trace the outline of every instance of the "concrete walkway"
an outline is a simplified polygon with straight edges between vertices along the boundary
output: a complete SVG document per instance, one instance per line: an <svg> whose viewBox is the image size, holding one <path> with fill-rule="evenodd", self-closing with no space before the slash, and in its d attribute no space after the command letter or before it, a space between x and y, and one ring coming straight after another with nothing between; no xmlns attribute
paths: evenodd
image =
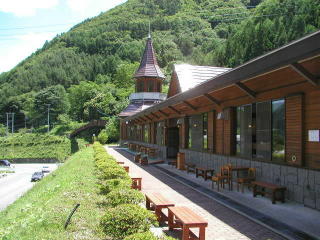
<svg viewBox="0 0 320 240"><path fill-rule="evenodd" d="M142 176L142 190L144 193L151 192L159 192L176 203L177 206L187 206L192 209L198 214L208 221L208 226L206 230L206 239L211 240L223 240L254 239L258 240L277 239L284 239L284 238L265 227L255 222L220 204L207 196L200 193L192 188L180 183L174 179L169 177L160 170L152 166L142 167L129 160L134 158L127 152L110 147L106 147L107 151L119 161L124 161L126 165L130 167L130 172ZM178 232L167 232L177 237ZM164 228L165 232L167 229L165 226Z"/></svg>

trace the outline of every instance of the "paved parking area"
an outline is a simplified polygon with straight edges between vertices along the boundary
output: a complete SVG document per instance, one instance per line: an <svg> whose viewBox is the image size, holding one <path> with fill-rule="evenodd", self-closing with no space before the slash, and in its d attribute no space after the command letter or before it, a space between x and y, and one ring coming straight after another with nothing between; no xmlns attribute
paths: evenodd
<svg viewBox="0 0 320 240"><path fill-rule="evenodd" d="M57 168L57 164L12 164L12 169L13 167L16 173L9 174L5 177L0 179L0 211L3 210L30 189L35 184L30 181L33 173L37 171L41 171L43 166L49 166L50 170L53 171Z"/></svg>
<svg viewBox="0 0 320 240"><path fill-rule="evenodd" d="M131 167L129 171L142 176L142 191L146 193L149 192L159 192L176 203L177 206L187 206L192 209L208 221L208 226L206 230L206 239L213 240L258 239L256 240L279 239L284 239L284 238L265 227L255 222L222 205L210 198L179 182L174 179L169 177L157 168L151 166L145 167L140 167L128 159L132 159L132 155L120 150L116 151L114 148L106 147L107 151L120 161L124 161L127 166ZM179 235L179 232L169 233L175 236ZM163 230L167 231L166 226Z"/></svg>

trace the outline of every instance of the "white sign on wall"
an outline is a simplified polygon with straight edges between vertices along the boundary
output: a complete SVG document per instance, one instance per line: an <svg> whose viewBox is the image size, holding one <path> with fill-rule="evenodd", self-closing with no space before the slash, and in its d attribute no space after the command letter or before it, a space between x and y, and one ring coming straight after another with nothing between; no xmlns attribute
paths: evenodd
<svg viewBox="0 0 320 240"><path fill-rule="evenodd" d="M308 141L311 142L320 142L320 130L309 130L308 133Z"/></svg>

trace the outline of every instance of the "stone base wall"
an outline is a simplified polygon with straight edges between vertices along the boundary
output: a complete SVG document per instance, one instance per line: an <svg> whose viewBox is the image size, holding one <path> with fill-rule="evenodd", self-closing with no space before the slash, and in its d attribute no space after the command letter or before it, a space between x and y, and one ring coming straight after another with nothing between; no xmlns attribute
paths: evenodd
<svg viewBox="0 0 320 240"><path fill-rule="evenodd" d="M287 199L302 203L306 206L320 210L320 171L317 171L306 169L270 163L248 160L230 156L217 155L210 153L198 152L186 149L180 149L180 152L185 153L185 159L186 163L192 163L202 167L214 168L217 173L222 166L230 163L234 166L254 167L257 171L257 180L273 183L287 187L286 195Z"/></svg>

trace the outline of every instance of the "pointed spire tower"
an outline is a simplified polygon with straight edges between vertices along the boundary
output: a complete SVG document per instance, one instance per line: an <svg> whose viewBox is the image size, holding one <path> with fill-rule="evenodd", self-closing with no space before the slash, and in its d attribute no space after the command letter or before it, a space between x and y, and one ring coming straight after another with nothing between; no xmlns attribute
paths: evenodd
<svg viewBox="0 0 320 240"><path fill-rule="evenodd" d="M136 80L136 92L161 92L162 86L162 82L165 77L160 68L158 64L153 46L152 41L150 30L150 24L149 27L149 34L143 56L139 67L134 76Z"/></svg>
<svg viewBox="0 0 320 240"><path fill-rule="evenodd" d="M122 118L128 117L141 111L145 109L166 99L166 94L161 94L162 88L162 82L165 77L160 68L158 64L152 42L150 27L149 24L149 33L146 44L145 50L141 60L140 65L136 72L134 76L136 83L136 92L130 95L130 103L128 107L122 111L119 115Z"/></svg>

